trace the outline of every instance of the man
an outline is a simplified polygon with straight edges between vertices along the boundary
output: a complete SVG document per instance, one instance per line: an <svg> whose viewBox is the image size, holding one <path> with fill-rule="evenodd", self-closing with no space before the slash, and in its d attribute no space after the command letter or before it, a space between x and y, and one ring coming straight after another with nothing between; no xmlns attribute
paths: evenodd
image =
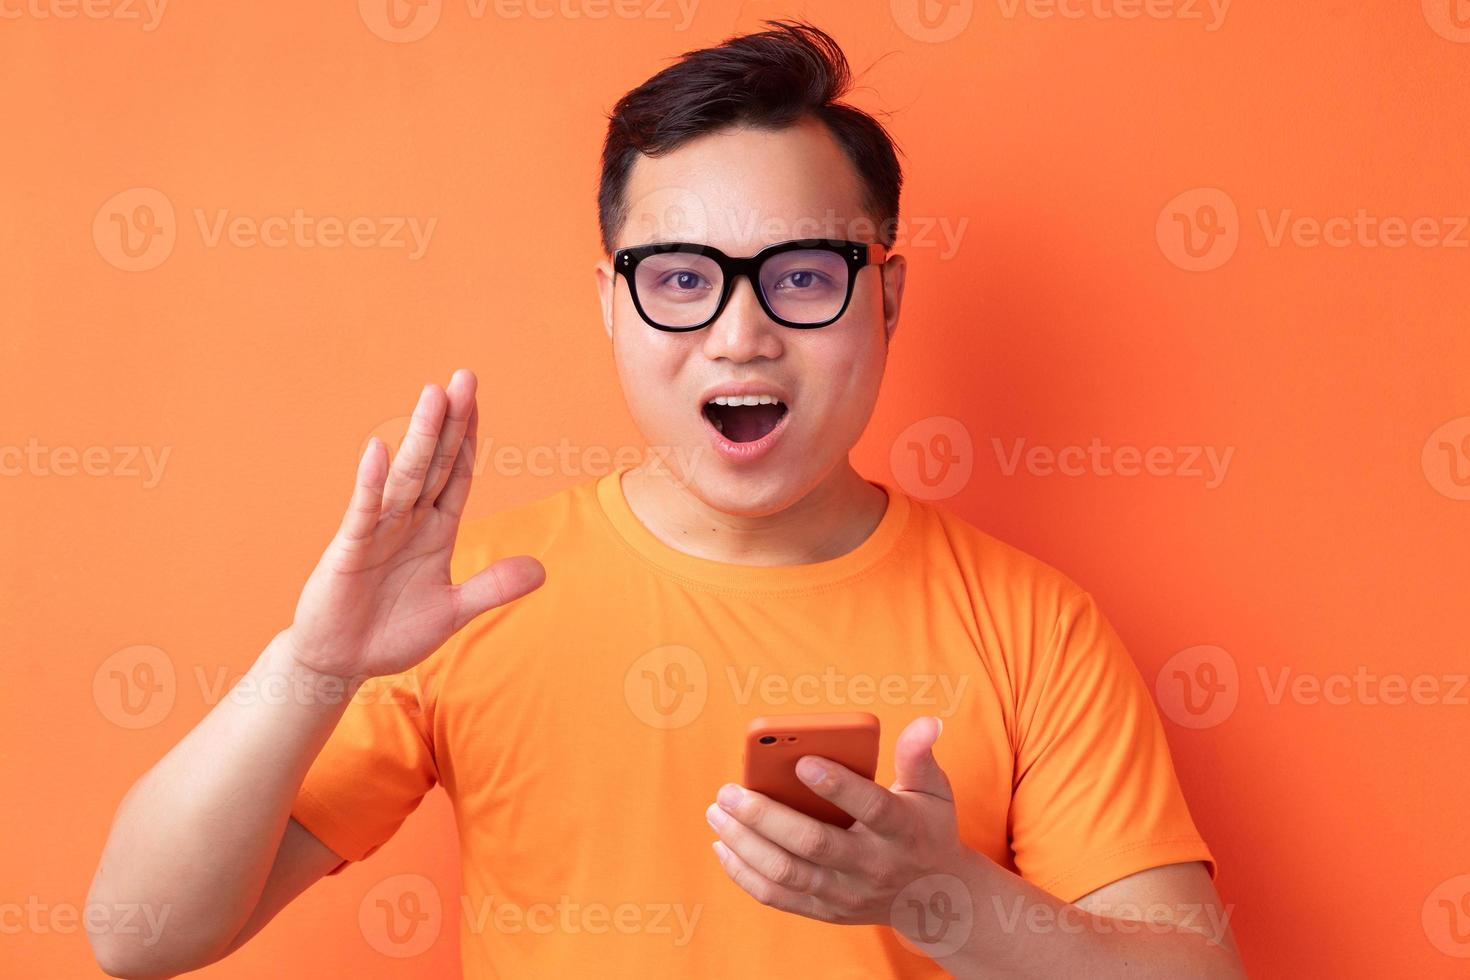
<svg viewBox="0 0 1470 980"><path fill-rule="evenodd" d="M395 458L373 439L359 463L355 493L336 535L306 584L291 624L268 643L245 684L288 684L293 697L225 699L130 791L119 810L89 900L169 904L169 929L151 949L115 933L92 936L100 964L116 976L166 976L214 961L237 949L308 885L376 851L436 782L446 786L460 826L464 894L458 907L465 976L1221 976L1241 972L1212 878L1213 860L1185 807L1147 690L1094 600L1065 576L941 510L856 474L847 457L870 417L904 296L905 259L891 252L901 170L883 127L839 101L850 81L840 49L809 24L782 24L687 56L624 97L610 116L598 207L607 257L595 269L604 321L629 409L655 452L649 461L461 527L477 446L476 377L466 370L424 389ZM858 819L848 830L817 821L738 785L741 732L755 715L870 709L884 725L878 782L809 756L797 768L812 789Z"/></svg>

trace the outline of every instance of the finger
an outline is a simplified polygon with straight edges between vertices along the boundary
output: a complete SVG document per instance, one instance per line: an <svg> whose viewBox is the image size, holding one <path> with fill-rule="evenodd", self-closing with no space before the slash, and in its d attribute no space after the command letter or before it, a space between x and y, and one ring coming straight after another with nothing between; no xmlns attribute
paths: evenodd
<svg viewBox="0 0 1470 980"><path fill-rule="evenodd" d="M437 385L429 384L423 389L410 421L409 427L388 474L383 497L383 513L390 515L400 515L411 510L417 500L427 473L442 424L446 403L446 395Z"/></svg>
<svg viewBox="0 0 1470 980"><path fill-rule="evenodd" d="M874 782L855 773L838 763L815 756L803 756L796 763L797 776L818 795L828 800L869 829L883 836L895 835L906 826L905 818L893 794Z"/></svg>
<svg viewBox="0 0 1470 980"><path fill-rule="evenodd" d="M706 818L723 843L738 855L764 878L791 891L819 896L833 882L833 873L780 847L723 811L718 804L711 804L706 812Z"/></svg>
<svg viewBox="0 0 1470 980"><path fill-rule="evenodd" d="M460 450L470 414L474 407L477 382L476 376L465 368L454 373L446 389L448 407L418 502L422 504L433 504L449 478L453 463Z"/></svg>
<svg viewBox="0 0 1470 980"><path fill-rule="evenodd" d="M472 401L470 414L460 449L455 458L447 484L439 496L436 505L441 510L458 519L462 516L473 480L478 434L478 415L477 402Z"/></svg>
<svg viewBox="0 0 1470 980"><path fill-rule="evenodd" d="M896 791L923 793L953 802L954 796L950 782L933 753L933 747L942 729L942 720L934 716L924 716L910 723L900 735L895 748L895 768L896 778L892 788Z"/></svg>
<svg viewBox="0 0 1470 980"><path fill-rule="evenodd" d="M859 845L850 831L834 826L795 810L760 793L732 784L726 784L717 795L718 806L728 815L790 853L812 863L836 870L856 870L860 860Z"/></svg>
<svg viewBox="0 0 1470 980"><path fill-rule="evenodd" d="M739 856L721 842L713 842L713 848L726 874L749 895L762 904L785 911L824 921L833 921L834 917L828 912L820 901L813 896L793 891L768 880L761 875Z"/></svg>
<svg viewBox="0 0 1470 980"><path fill-rule="evenodd" d="M515 600L538 588L545 580L545 567L534 557L523 555L498 560L463 583L452 587L456 605L454 618L456 631L484 612Z"/></svg>
<svg viewBox="0 0 1470 980"><path fill-rule="evenodd" d="M375 436L370 439L357 467L354 491L340 526L340 533L345 540L352 541L360 540L371 535L379 519L382 495L388 467L386 447Z"/></svg>

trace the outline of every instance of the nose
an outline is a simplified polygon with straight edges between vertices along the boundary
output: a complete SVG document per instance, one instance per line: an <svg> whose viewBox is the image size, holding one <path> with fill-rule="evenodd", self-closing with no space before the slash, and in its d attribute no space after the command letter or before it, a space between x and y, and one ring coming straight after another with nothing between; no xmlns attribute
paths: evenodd
<svg viewBox="0 0 1470 980"><path fill-rule="evenodd" d="M774 359L782 354L781 326L767 317L760 305L754 286L747 276L736 277L727 305L707 330L704 346L705 353L711 359L727 359L741 364L759 357Z"/></svg>

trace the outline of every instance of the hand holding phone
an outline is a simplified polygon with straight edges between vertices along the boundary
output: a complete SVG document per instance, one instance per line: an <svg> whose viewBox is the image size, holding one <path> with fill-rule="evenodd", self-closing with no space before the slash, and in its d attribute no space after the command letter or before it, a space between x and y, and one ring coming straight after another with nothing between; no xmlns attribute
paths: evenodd
<svg viewBox="0 0 1470 980"><path fill-rule="evenodd" d="M802 756L813 755L838 763L864 778L872 779L876 771L880 731L879 718L867 712L841 712L837 713L795 714L758 717L750 722L746 731L743 764L744 776L742 785L807 815L844 829L852 825L856 819L810 790L796 775L795 764Z"/></svg>

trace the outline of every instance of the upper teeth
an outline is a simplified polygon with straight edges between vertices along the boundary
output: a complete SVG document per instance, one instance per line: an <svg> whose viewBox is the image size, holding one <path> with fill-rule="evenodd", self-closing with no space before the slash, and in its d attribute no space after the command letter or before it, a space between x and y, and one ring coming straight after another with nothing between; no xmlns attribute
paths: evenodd
<svg viewBox="0 0 1470 980"><path fill-rule="evenodd" d="M749 406L769 404L780 404L780 400L774 396L764 395L725 396L721 395L714 398L711 403L724 406Z"/></svg>

